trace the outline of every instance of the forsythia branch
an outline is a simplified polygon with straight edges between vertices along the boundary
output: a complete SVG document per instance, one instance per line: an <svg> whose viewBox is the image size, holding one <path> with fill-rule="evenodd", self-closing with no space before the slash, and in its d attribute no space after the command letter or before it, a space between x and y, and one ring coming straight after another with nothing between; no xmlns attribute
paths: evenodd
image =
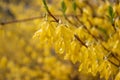
<svg viewBox="0 0 120 80"><path fill-rule="evenodd" d="M36 16L38 17L27 18L27 19L15 20L10 21L0 22L0 25L12 24L13 23L24 22L36 19L43 18L43 16Z"/></svg>
<svg viewBox="0 0 120 80"><path fill-rule="evenodd" d="M19 19L8 21L6 21L0 22L0 25L4 25L9 24L17 23L29 21L37 19L40 19L45 17L45 15L41 15L41 16L34 17L23 19ZM58 17L63 17L63 15L53 15L55 18L55 16ZM75 15L72 14L69 14L67 15L66 16L70 17ZM50 16L52 15L47 15ZM76 15L79 16L81 15Z"/></svg>
<svg viewBox="0 0 120 80"><path fill-rule="evenodd" d="M75 34L74 36L81 44L87 48L89 47Z"/></svg>
<svg viewBox="0 0 120 80"><path fill-rule="evenodd" d="M45 8L50 16L58 23L59 21L50 11L48 8L47 4L45 0L43 0L43 1Z"/></svg>

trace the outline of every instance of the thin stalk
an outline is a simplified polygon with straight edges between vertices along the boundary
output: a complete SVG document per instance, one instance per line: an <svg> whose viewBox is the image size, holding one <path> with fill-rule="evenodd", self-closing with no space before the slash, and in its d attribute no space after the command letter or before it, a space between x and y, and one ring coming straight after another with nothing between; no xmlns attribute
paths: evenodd
<svg viewBox="0 0 120 80"><path fill-rule="evenodd" d="M50 11L48 8L47 4L45 0L43 0L43 4L44 4L46 10L51 17L58 23L59 21Z"/></svg>
<svg viewBox="0 0 120 80"><path fill-rule="evenodd" d="M40 19L45 17L41 15L41 16L34 17L23 19L19 19L8 21L0 22L0 25L5 25L10 24L23 22L30 21L37 19ZM62 17L64 15L52 15L55 17ZM73 16L75 15L69 14L65 16L67 16L68 17ZM56 21L51 20L51 21L56 22ZM79 16L81 15L76 15ZM49 14L48 16L50 16Z"/></svg>
<svg viewBox="0 0 120 80"><path fill-rule="evenodd" d="M74 36L81 44L87 48L89 47L78 37L75 33Z"/></svg>

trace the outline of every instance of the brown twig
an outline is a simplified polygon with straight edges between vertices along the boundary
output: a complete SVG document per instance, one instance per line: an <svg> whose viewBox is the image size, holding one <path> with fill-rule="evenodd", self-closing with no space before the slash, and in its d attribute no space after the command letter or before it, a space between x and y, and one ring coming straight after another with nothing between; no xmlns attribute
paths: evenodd
<svg viewBox="0 0 120 80"><path fill-rule="evenodd" d="M24 19L19 19L8 21L0 22L0 25L4 25L9 24L17 23L29 21L37 19L40 19L46 17L43 15L44 16L40 15L42 16L33 17ZM63 17L63 15L53 15L55 17ZM65 16L71 17L69 16L75 16L71 14L69 14ZM51 16L51 15L47 15L50 16ZM79 16L81 15L76 15Z"/></svg>
<svg viewBox="0 0 120 80"><path fill-rule="evenodd" d="M87 48L89 47L77 36L79 35L74 34L74 36L81 44Z"/></svg>
<svg viewBox="0 0 120 80"><path fill-rule="evenodd" d="M26 19L14 20L2 22L1 21L0 25L4 25L13 23L24 22L36 19L43 18L43 16L36 16L38 17L26 18Z"/></svg>
<svg viewBox="0 0 120 80"><path fill-rule="evenodd" d="M51 17L58 23L59 21L60 20L56 18L50 11L47 5L46 0L43 0L43 4L44 4L46 10Z"/></svg>
<svg viewBox="0 0 120 80"><path fill-rule="evenodd" d="M118 68L120 66L116 64L115 63L108 59L109 62Z"/></svg>

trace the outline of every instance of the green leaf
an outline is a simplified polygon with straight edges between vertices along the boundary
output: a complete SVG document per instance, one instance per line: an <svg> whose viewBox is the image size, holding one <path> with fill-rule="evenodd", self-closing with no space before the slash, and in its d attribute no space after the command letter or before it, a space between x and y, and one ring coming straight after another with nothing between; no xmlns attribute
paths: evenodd
<svg viewBox="0 0 120 80"><path fill-rule="evenodd" d="M112 24L114 22L113 19L114 21L115 12L114 12L112 7L111 4L108 8L109 17Z"/></svg>
<svg viewBox="0 0 120 80"><path fill-rule="evenodd" d="M105 34L108 32L104 29L105 28L100 27L97 27L97 29Z"/></svg>
<svg viewBox="0 0 120 80"><path fill-rule="evenodd" d="M104 34L104 37L103 37L105 41L108 40L109 37L107 33L107 30L99 26L98 25L97 29Z"/></svg>
<svg viewBox="0 0 120 80"><path fill-rule="evenodd" d="M111 5L108 7L108 12L110 17L114 16L113 15L113 9Z"/></svg>
<svg viewBox="0 0 120 80"><path fill-rule="evenodd" d="M65 2L63 0L61 3L61 6L63 14L65 14L67 8Z"/></svg>
<svg viewBox="0 0 120 80"><path fill-rule="evenodd" d="M74 1L72 6L73 6L74 11L76 11L77 6L75 1Z"/></svg>

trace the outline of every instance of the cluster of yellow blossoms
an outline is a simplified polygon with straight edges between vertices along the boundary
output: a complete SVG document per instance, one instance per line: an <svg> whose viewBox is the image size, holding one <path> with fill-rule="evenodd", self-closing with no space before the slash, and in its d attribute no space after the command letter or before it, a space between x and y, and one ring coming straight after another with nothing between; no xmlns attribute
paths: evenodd
<svg viewBox="0 0 120 80"><path fill-rule="evenodd" d="M60 17L59 22L54 22L52 18L51 13L48 12L49 18L46 14L47 19L42 22L39 27L40 28L35 34L32 38L39 38L37 39L41 41L40 42L45 44L49 46L54 49L56 53L61 54L64 58L66 60L71 60L75 65L75 63L79 63L79 71L86 73L92 73L93 75L100 74L100 78L105 77L106 80L110 78L115 78L116 80L120 80L120 74L119 70L120 66L120 17L119 19L120 13L120 3L110 3L110 1L106 0L105 2L101 0L95 3L99 5L92 4L88 1L80 0L76 1L76 5L73 7L77 6L77 8L75 12L73 8L72 10L72 3L73 1L64 0L64 6L62 3L63 8L66 9L65 5L66 3L67 7L67 9L64 15L59 17L60 16L54 16L55 18ZM65 17L62 16L66 15L65 16ZM58 13L59 15L59 10Z"/></svg>

